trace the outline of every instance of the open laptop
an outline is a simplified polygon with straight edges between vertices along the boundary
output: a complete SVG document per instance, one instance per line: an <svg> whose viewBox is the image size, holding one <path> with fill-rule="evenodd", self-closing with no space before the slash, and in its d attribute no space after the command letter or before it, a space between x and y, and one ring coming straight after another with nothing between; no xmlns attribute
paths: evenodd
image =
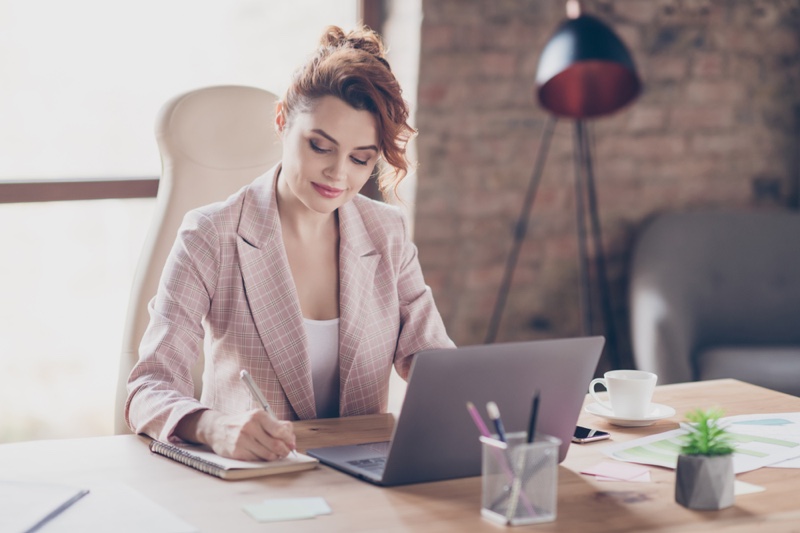
<svg viewBox="0 0 800 533"><path fill-rule="evenodd" d="M473 402L492 430L485 409L487 401L497 402L507 433L527 430L534 391L540 391L537 431L560 438L559 462L565 458L589 384L594 374L604 343L604 337L578 338L481 345L421 352L415 355L403 404L390 441L357 445L322 448L307 450L307 454L317 458L323 463L378 485L389 486L480 475L481 451L478 431L466 408L467 401Z"/></svg>

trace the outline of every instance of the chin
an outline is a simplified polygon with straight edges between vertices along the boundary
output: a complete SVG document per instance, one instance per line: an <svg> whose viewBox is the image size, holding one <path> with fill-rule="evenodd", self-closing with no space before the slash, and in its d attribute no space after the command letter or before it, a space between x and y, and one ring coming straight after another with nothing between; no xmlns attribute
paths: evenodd
<svg viewBox="0 0 800 533"><path fill-rule="evenodd" d="M307 207L312 211L319 214L326 215L332 214L334 212L340 207L349 201L349 197L346 201L328 201L315 199L308 202L304 202Z"/></svg>

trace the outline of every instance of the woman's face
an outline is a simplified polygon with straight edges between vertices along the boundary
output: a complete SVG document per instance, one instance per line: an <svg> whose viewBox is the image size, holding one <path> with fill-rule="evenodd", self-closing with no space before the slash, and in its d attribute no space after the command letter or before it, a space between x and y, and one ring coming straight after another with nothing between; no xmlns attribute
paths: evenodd
<svg viewBox="0 0 800 533"><path fill-rule="evenodd" d="M279 196L293 204L295 199L311 211L321 214L330 214L353 198L368 180L379 157L377 133L375 119L369 111L356 110L340 99L332 96L325 96L315 102L311 110L294 114L287 125L279 104L276 125L283 138L283 156L278 188Z"/></svg>

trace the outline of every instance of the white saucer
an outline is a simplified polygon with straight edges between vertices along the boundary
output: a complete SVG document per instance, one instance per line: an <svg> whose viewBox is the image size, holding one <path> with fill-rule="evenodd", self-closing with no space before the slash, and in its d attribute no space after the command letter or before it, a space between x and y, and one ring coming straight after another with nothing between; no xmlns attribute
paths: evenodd
<svg viewBox="0 0 800 533"><path fill-rule="evenodd" d="M674 408L664 405L655 403L651 403L649 412L647 416L639 419L632 419L615 416L611 411L602 405L597 403L593 403L586 406L585 410L591 414L605 418L613 425L628 427L642 427L651 425L659 420L673 416L676 412Z"/></svg>

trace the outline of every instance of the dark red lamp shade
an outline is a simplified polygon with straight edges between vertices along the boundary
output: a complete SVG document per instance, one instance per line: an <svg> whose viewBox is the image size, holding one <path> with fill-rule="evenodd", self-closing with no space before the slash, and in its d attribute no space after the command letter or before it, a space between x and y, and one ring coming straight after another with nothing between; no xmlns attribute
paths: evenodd
<svg viewBox="0 0 800 533"><path fill-rule="evenodd" d="M598 19L587 15L582 15L576 18L565 21L556 31L545 47L540 58L536 76L537 92L541 105L556 115L578 119L591 118L612 113L634 100L641 91L641 83L627 48L611 29Z"/></svg>

